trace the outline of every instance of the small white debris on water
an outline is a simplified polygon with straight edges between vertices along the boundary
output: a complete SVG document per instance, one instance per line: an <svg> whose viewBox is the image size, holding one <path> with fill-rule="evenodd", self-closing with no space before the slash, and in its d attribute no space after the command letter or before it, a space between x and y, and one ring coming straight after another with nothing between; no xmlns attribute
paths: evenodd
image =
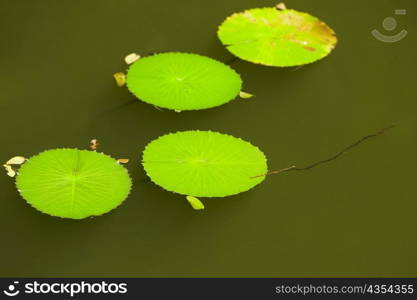
<svg viewBox="0 0 417 300"><path fill-rule="evenodd" d="M94 151L97 151L99 145L100 145L97 139L92 139L90 142L90 149Z"/></svg>
<svg viewBox="0 0 417 300"><path fill-rule="evenodd" d="M10 159L5 163L8 165L19 165L23 164L26 160L27 159L21 156L16 156Z"/></svg>
<svg viewBox="0 0 417 300"><path fill-rule="evenodd" d="M3 165L7 172L7 174L9 177L13 177L12 178L16 176L16 172L10 165L6 164Z"/></svg>
<svg viewBox="0 0 417 300"><path fill-rule="evenodd" d="M117 163L121 164L125 164L129 162L129 159L117 159Z"/></svg>
<svg viewBox="0 0 417 300"><path fill-rule="evenodd" d="M125 63L129 65L133 63L141 58L141 56L135 53L132 53L128 55L125 58Z"/></svg>
<svg viewBox="0 0 417 300"><path fill-rule="evenodd" d="M276 7L277 9L282 10L286 10L287 8L285 4L286 3L281 3L283 2L279 3L276 5Z"/></svg>

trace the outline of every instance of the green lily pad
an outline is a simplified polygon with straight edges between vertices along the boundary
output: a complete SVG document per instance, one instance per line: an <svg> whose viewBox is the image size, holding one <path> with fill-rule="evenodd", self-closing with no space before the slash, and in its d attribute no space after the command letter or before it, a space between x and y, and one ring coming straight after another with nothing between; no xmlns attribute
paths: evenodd
<svg viewBox="0 0 417 300"><path fill-rule="evenodd" d="M281 10L274 8L255 8L231 15L227 18L219 28L218 32L218 36L221 41L232 54L244 60L255 63L270 66L277 66L281 67L302 65L314 62L325 57L330 53L337 43L337 39L333 30L323 22L317 18L306 13L300 12L290 9Z"/></svg>
<svg viewBox="0 0 417 300"><path fill-rule="evenodd" d="M144 150L142 163L146 172L153 182L167 190L181 194L198 197L222 197L237 194L249 190L263 181L265 177L251 178L258 175L267 173L267 162L264 154L259 149L248 142L230 135L209 131L185 131L162 136L148 144Z"/></svg>
<svg viewBox="0 0 417 300"><path fill-rule="evenodd" d="M16 180L17 188L24 199L37 210L50 215L64 218L81 219L91 216L101 215L119 206L128 196L131 186L131 181L127 170L114 159L109 156L92 151L73 149L57 149L43 152L31 158L22 165Z"/></svg>
<svg viewBox="0 0 417 300"><path fill-rule="evenodd" d="M126 81L128 89L137 97L143 101L156 106L179 111L204 109L218 106L233 100L239 94L242 84L240 76L232 69L228 66L218 61L207 57L194 54L182 53L163 53L142 58L133 63L128 70Z"/></svg>

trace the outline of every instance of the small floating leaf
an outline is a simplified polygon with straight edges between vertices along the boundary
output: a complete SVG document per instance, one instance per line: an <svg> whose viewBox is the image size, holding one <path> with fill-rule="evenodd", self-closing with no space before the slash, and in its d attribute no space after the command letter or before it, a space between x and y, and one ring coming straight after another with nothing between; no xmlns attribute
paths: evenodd
<svg viewBox="0 0 417 300"><path fill-rule="evenodd" d="M43 152L29 159L20 169L16 181L17 188L24 199L37 210L53 216L75 219L81 219L91 216L101 215L117 207L125 200L129 193L131 185L131 181L126 169L117 163L116 160L104 154L91 151L74 149L58 149Z"/></svg>
<svg viewBox="0 0 417 300"><path fill-rule="evenodd" d="M328 26L317 18L308 14L285 8L281 4L279 8L257 8L234 14L228 17L219 28L218 33L218 37L231 53L244 60L255 63L271 66L294 66L308 64L323 58L329 54L333 49L337 42L334 31Z"/></svg>
<svg viewBox="0 0 417 300"><path fill-rule="evenodd" d="M247 142L229 135L208 131L185 131L162 136L148 144L143 153L142 163L147 174L153 182L167 190L181 194L199 197L222 197L237 194L249 190L263 181L265 177L251 178L258 175L267 173L266 159L263 153L256 147Z"/></svg>
<svg viewBox="0 0 417 300"><path fill-rule="evenodd" d="M17 156L15 157L14 157L10 159L5 163L8 165L19 165L23 164L26 160L27 159L21 156Z"/></svg>
<svg viewBox="0 0 417 300"><path fill-rule="evenodd" d="M10 177L15 177L16 175L16 171L12 168L13 167L7 164L4 164L3 166L6 170L7 171L7 175Z"/></svg>
<svg viewBox="0 0 417 300"><path fill-rule="evenodd" d="M249 99L253 97L254 97L254 95L246 92L241 91L239 94L239 97L243 99Z"/></svg>
<svg viewBox="0 0 417 300"><path fill-rule="evenodd" d="M125 74L121 72L116 72L118 73L113 74L114 77L118 86L121 87L125 85L126 83L126 76Z"/></svg>
<svg viewBox="0 0 417 300"><path fill-rule="evenodd" d="M142 57L141 56L135 53L132 53L128 55L125 58L125 63L129 65L138 60Z"/></svg>
<svg viewBox="0 0 417 300"><path fill-rule="evenodd" d="M232 100L238 95L241 88L242 82L239 75L232 69L228 66L211 58L194 54L184 53L162 53L142 58L131 65L127 74L127 87L134 95L144 102L164 108L181 111L203 109L219 106Z"/></svg>
<svg viewBox="0 0 417 300"><path fill-rule="evenodd" d="M205 207L203 203L197 198L192 196L187 196L186 198L187 200L193 208L193 209L198 210L203 210Z"/></svg>

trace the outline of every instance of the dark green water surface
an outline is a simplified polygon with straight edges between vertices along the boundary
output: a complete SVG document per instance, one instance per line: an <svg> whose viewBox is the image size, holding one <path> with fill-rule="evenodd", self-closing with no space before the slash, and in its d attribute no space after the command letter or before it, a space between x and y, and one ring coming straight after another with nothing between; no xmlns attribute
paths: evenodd
<svg viewBox="0 0 417 300"><path fill-rule="evenodd" d="M231 13L254 7L272 6L276 2L263 0L161 1L107 1L0 0L0 161L16 155L31 156L47 149L66 147L86 148L93 137L101 140L101 150L115 157L127 157L131 159L127 166L134 180L134 188L129 198L120 208L104 216L78 221L59 219L42 214L29 206L17 193L13 180L2 173L0 177L0 276L206 276L271 277L294 276L417 276L417 31L417 0L378 1L288 0L286 6L316 15L331 26L338 34L339 42L334 52L325 60L297 69L263 67L241 61L232 64L244 79L244 90L256 94L256 99L237 100L218 108L195 112L160 111L140 101L129 104L134 98L127 90L116 86L112 74L126 69L123 57L132 52L186 51L207 55L225 62L232 58L216 38L216 27ZM182 196L167 192L148 181L140 164L141 151L149 141L165 133L190 129L213 130L241 137L260 147L268 157L270 169L280 169L294 164L301 166L326 158L359 138L393 123L398 125L392 130L355 148L337 160L307 171L274 175L251 191L227 198L205 200L206 211L194 211ZM384 43L371 36L372 29L391 35L405 29L409 35L397 43ZM381 21L390 16L397 20L398 26L392 33L383 29ZM394 9L407 9L407 15L394 15Z"/></svg>

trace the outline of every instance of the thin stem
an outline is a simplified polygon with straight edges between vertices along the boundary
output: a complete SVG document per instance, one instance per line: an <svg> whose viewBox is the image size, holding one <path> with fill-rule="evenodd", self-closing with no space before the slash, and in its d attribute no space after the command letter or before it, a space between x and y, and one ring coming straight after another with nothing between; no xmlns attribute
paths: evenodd
<svg viewBox="0 0 417 300"><path fill-rule="evenodd" d="M296 166L291 166L283 169L267 172L269 173L264 174L251 177L250 177L251 179L265 176L269 175L282 173L285 172L292 170L296 168Z"/></svg>
<svg viewBox="0 0 417 300"><path fill-rule="evenodd" d="M332 161L338 158L344 154L348 151L364 142L365 141L369 139L383 134L387 131L396 126L394 125L390 125L390 126L380 129L379 131L365 136L360 139L352 144L346 147L334 155L326 159L318 161L314 163L304 167L299 167L293 166L286 168L274 171L271 171L264 174L251 177L249 178L256 178L275 174L279 174L284 172L293 171L302 171L311 169L319 165L327 163Z"/></svg>

